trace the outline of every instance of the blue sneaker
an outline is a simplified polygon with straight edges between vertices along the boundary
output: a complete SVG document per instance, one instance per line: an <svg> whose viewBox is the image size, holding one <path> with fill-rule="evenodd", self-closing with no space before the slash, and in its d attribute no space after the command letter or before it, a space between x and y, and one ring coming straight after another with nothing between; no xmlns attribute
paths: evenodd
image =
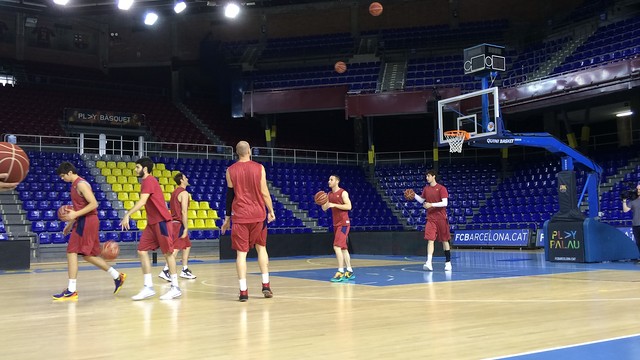
<svg viewBox="0 0 640 360"><path fill-rule="evenodd" d="M114 295L118 293L123 285L126 279L127 275L124 273L120 273L119 277L118 278L114 280L115 286Z"/></svg>
<svg viewBox="0 0 640 360"><path fill-rule="evenodd" d="M78 295L77 291L73 292L71 292L67 289L65 289L62 293L56 294L53 295L53 300L61 301L70 300L76 300L78 299Z"/></svg>

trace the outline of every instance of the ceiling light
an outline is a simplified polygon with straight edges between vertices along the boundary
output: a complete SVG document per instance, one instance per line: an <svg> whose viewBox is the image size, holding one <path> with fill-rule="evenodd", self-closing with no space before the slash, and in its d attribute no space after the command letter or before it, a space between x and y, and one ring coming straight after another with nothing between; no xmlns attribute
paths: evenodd
<svg viewBox="0 0 640 360"><path fill-rule="evenodd" d="M239 6L237 4L233 3L229 3L225 6L224 11L224 13L227 18L234 18L239 14L240 10Z"/></svg>
<svg viewBox="0 0 640 360"><path fill-rule="evenodd" d="M53 0L53 1L55 4L64 6L65 5L70 1L68 0Z"/></svg>
<svg viewBox="0 0 640 360"><path fill-rule="evenodd" d="M122 10L129 10L133 4L134 2L134 0L118 0L118 8Z"/></svg>
<svg viewBox="0 0 640 360"><path fill-rule="evenodd" d="M180 13L185 10L187 6L185 1L183 1L179 0L175 3L174 8L175 13Z"/></svg>
<svg viewBox="0 0 640 360"><path fill-rule="evenodd" d="M616 114L616 117L624 117L633 115L633 111L629 110L622 112Z"/></svg>
<svg viewBox="0 0 640 360"><path fill-rule="evenodd" d="M154 25L157 20L158 20L158 16L157 14L153 12L146 13L144 21L145 25L150 25L148 26Z"/></svg>

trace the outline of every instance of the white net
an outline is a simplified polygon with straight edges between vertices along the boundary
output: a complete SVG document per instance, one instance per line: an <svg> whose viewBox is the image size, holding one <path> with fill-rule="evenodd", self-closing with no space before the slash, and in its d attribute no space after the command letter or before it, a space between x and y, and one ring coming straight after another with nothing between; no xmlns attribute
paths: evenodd
<svg viewBox="0 0 640 360"><path fill-rule="evenodd" d="M450 144L450 153L462 153L463 144L467 133L463 132L451 131L444 134L446 141Z"/></svg>

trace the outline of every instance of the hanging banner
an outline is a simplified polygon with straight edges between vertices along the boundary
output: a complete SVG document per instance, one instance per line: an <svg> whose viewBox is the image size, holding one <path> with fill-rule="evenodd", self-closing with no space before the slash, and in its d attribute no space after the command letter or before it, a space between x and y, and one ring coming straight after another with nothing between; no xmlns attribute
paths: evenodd
<svg viewBox="0 0 640 360"><path fill-rule="evenodd" d="M105 126L109 127L113 126L122 127L140 127L144 124L145 116L144 114L113 111L96 110L84 109L66 108L64 114L66 121L70 124L92 125L99 126Z"/></svg>

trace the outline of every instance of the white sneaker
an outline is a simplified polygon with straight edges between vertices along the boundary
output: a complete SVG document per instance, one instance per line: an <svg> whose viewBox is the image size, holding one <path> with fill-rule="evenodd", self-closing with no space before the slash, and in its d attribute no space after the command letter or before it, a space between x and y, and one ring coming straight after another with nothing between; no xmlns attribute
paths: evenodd
<svg viewBox="0 0 640 360"><path fill-rule="evenodd" d="M196 279L196 276L192 274L192 273L188 268L186 269L181 270L180 275L181 278L190 279Z"/></svg>
<svg viewBox="0 0 640 360"><path fill-rule="evenodd" d="M447 271L452 271L452 267L451 262L445 262L445 266L444 270Z"/></svg>
<svg viewBox="0 0 640 360"><path fill-rule="evenodd" d="M426 262L423 266L423 270L428 271L433 271L432 263L430 262Z"/></svg>
<svg viewBox="0 0 640 360"><path fill-rule="evenodd" d="M171 281L170 274L168 270L163 270L158 274L158 278L159 277L165 280L170 282Z"/></svg>
<svg viewBox="0 0 640 360"><path fill-rule="evenodd" d="M171 287L164 295L160 296L160 300L170 300L181 296L183 294L182 293L179 287L173 286L171 286Z"/></svg>
<svg viewBox="0 0 640 360"><path fill-rule="evenodd" d="M143 300L151 297L155 295L156 294L153 288L145 286L138 294L132 297L132 300L138 301L139 300Z"/></svg>

